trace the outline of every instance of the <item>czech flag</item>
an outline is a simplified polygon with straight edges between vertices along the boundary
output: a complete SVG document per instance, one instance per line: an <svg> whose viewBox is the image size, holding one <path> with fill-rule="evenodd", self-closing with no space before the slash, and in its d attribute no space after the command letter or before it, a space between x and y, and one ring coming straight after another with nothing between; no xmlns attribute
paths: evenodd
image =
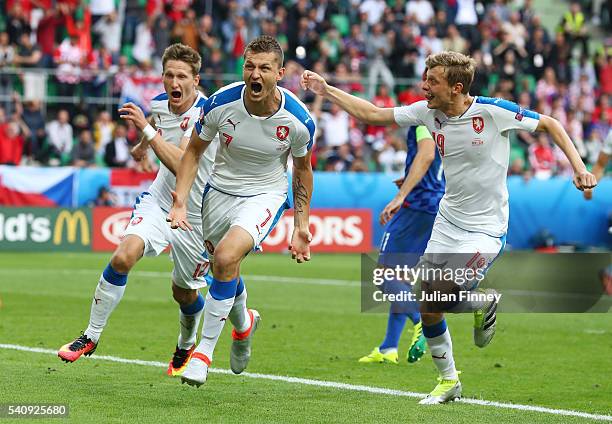
<svg viewBox="0 0 612 424"><path fill-rule="evenodd" d="M73 202L77 178L75 169L71 167L49 168L27 167L17 167L0 165L0 206L26 206L53 207L57 206L68 207L76 206Z"/></svg>

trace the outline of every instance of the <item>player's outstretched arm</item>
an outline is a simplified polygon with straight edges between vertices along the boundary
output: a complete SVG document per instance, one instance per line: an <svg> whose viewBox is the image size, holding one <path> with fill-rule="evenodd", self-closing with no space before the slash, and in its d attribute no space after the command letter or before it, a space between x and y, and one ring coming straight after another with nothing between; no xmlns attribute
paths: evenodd
<svg viewBox="0 0 612 424"><path fill-rule="evenodd" d="M189 142L181 159L177 169L176 180L176 190L171 192L173 200L173 205L168 215L167 220L173 229L180 228L183 230L192 230L192 225L188 222L186 214L186 204L189 191L195 179L198 169L198 164L201 156L211 142L209 141L201 140L194 127L194 129Z"/></svg>
<svg viewBox="0 0 612 424"><path fill-rule="evenodd" d="M293 168L292 183L294 206L294 228L290 244L288 248L292 254L292 258L297 260L298 264L310 260L310 251L309 247L312 237L309 228L309 220L310 204L313 188L313 173L311 165L311 150L303 157L293 157Z"/></svg>
<svg viewBox="0 0 612 424"><path fill-rule="evenodd" d="M347 93L335 87L328 84L323 77L311 71L305 70L301 77L301 85L304 90L310 90L314 93L324 97L334 103L338 105L347 112L362 122L372 125L382 126L395 124L394 113L393 108L380 108L365 100Z"/></svg>
<svg viewBox="0 0 612 424"><path fill-rule="evenodd" d="M385 225L401 207L405 198L421 180L426 173L435 158L435 144L431 136L418 140L417 153L407 175L394 198L387 204L381 213L379 218L381 225Z"/></svg>
<svg viewBox="0 0 612 424"><path fill-rule="evenodd" d="M559 146L570 162L574 171L574 176L573 181L575 186L580 190L591 189L597 185L597 181L595 177L592 173L588 172L579 154L571 140L559 121L547 115L540 115L539 123L535 131L543 131L550 134L555 144Z"/></svg>
<svg viewBox="0 0 612 424"><path fill-rule="evenodd" d="M154 129L152 119L147 121L142 110L136 105L132 103L126 103L118 110L122 119L132 121L139 130L143 132L143 137L139 144L132 149L131 153L133 158L138 161L143 160L146 156L146 152L149 146L152 147L156 155L165 166L175 175L183 152L189 140L188 138L183 139L178 147L171 143L166 142L160 134Z"/></svg>

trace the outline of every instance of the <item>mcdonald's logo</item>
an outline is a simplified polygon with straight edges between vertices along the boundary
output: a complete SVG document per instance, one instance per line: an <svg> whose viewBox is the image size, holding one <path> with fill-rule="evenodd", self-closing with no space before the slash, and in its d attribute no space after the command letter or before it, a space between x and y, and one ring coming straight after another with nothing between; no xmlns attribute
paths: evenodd
<svg viewBox="0 0 612 424"><path fill-rule="evenodd" d="M87 217L83 211L77 210L72 213L68 210L62 210L57 217L55 224L53 236L53 244L58 245L62 244L63 228L67 227L67 237L66 239L68 243L75 243L77 238L77 231L80 225L81 244L85 246L89 245L90 243L89 223Z"/></svg>

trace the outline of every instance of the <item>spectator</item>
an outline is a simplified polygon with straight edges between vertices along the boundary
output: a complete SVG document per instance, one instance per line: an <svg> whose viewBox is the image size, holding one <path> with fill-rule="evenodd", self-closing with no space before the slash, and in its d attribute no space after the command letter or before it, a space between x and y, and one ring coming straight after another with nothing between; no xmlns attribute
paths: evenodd
<svg viewBox="0 0 612 424"><path fill-rule="evenodd" d="M104 154L105 150L107 144L113 140L113 136L115 127L110 114L106 111L101 111L95 121L93 125L94 139L94 143L96 151L100 155Z"/></svg>
<svg viewBox="0 0 612 424"><path fill-rule="evenodd" d="M372 98L375 93L378 77L381 76L384 83L392 90L395 84L394 78L387 65L387 61L392 50L389 44L386 36L383 32L382 24L378 23L372 27L372 32L366 41L366 49L369 61L369 74L368 97Z"/></svg>
<svg viewBox="0 0 612 424"><path fill-rule="evenodd" d="M452 24L448 26L447 36L442 42L444 50L449 50L459 52L464 54L468 54L468 48L469 44L461 35L458 30L456 26Z"/></svg>
<svg viewBox="0 0 612 424"><path fill-rule="evenodd" d="M121 44L121 26L116 13L114 10L95 22L93 26L93 31L97 36L101 43L111 55L113 58L113 62L116 62L120 53ZM159 28L160 32L161 28Z"/></svg>
<svg viewBox="0 0 612 424"><path fill-rule="evenodd" d="M44 68L54 68L53 58L56 47L56 40L57 28L64 24L65 18L59 7L52 7L44 10L44 14L37 27L37 43L40 48L42 56L40 63L40 66Z"/></svg>
<svg viewBox="0 0 612 424"><path fill-rule="evenodd" d="M540 133L537 138L537 142L529 147L529 161L534 174L534 177L538 179L547 179L551 177L554 171L555 157L547 134Z"/></svg>
<svg viewBox="0 0 612 424"><path fill-rule="evenodd" d="M380 22L386 7L386 4L384 0L364 0L359 7L361 13L366 15L367 23L370 27Z"/></svg>
<svg viewBox="0 0 612 424"><path fill-rule="evenodd" d="M136 28L136 35L132 53L133 58L140 64L145 62L150 63L152 60L152 56L155 50L155 46L152 33L154 20L150 17L145 21L140 23Z"/></svg>
<svg viewBox="0 0 612 424"><path fill-rule="evenodd" d="M39 99L35 99L25 103L25 108L22 115L22 119L29 129L28 148L32 161L41 162L45 160L44 143L46 134L45 129L45 119L41 110L41 103Z"/></svg>
<svg viewBox="0 0 612 424"><path fill-rule="evenodd" d="M62 109L57 112L57 119L50 122L46 125L48 156L53 160L49 162L52 165L59 165L61 160L71 153L73 144L73 129L69 121L69 114L67 110Z"/></svg>
<svg viewBox="0 0 612 424"><path fill-rule="evenodd" d="M349 142L349 115L336 104L332 103L329 112L322 112L321 121L319 124L322 130L325 146L331 148L336 148Z"/></svg>
<svg viewBox="0 0 612 424"><path fill-rule="evenodd" d="M54 56L54 60L57 66L57 72L56 77L58 84L58 94L61 96L74 96L77 87L80 81L81 67L85 62L86 58L86 52L78 45L78 39L76 35L72 35L62 42L57 49Z"/></svg>
<svg viewBox="0 0 612 424"><path fill-rule="evenodd" d="M588 35L586 25L586 20L580 4L579 2L573 1L570 6L570 10L566 12L563 16L561 25L563 32L568 40L572 50L579 42L581 46L583 55L588 55Z"/></svg>
<svg viewBox="0 0 612 424"><path fill-rule="evenodd" d="M6 70L12 66L14 57L14 50L9 41L9 36L7 32L0 32L0 71ZM0 73L0 107L4 106L4 110L9 110L11 107L10 97L13 91L13 87L12 76L9 74Z"/></svg>
<svg viewBox="0 0 612 424"><path fill-rule="evenodd" d="M407 17L413 17L419 26L423 28L432 24L435 12L430 1L426 0L409 0L406 4L405 13Z"/></svg>
<svg viewBox="0 0 612 424"><path fill-rule="evenodd" d="M127 166L130 159L130 145L127 139L127 129L124 123L120 122L115 129L114 139L106 145L104 157L104 161L108 167L123 167Z"/></svg>
<svg viewBox="0 0 612 424"><path fill-rule="evenodd" d="M37 68L40 64L42 57L40 49L32 44L30 35L25 33L21 35L20 42L17 47L14 58L14 64L22 68ZM43 98L46 94L46 75L40 73L36 71L27 71L22 74L24 89L24 98L26 101Z"/></svg>
<svg viewBox="0 0 612 424"><path fill-rule="evenodd" d="M79 141L75 145L72 151L72 165L76 167L88 167L94 165L95 159L96 154L91 132L88 130L82 130L79 135Z"/></svg>
<svg viewBox="0 0 612 424"><path fill-rule="evenodd" d="M96 206L103 207L112 207L117 206L118 200L116 195L110 191L108 187L102 186L99 190L96 198L93 203L90 207Z"/></svg>
<svg viewBox="0 0 612 424"><path fill-rule="evenodd" d="M387 173L391 173L400 172L404 170L407 153L405 149L403 141L397 134L393 134L390 138L390 142L385 145L378 158L379 163L382 168L382 172Z"/></svg>

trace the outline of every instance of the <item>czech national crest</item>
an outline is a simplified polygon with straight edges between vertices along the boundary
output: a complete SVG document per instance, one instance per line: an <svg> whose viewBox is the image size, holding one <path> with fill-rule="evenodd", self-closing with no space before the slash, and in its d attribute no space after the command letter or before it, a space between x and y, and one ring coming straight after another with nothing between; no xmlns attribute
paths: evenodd
<svg viewBox="0 0 612 424"><path fill-rule="evenodd" d="M279 140L284 140L288 137L289 133L289 127L285 126L277 126L276 133L277 136Z"/></svg>
<svg viewBox="0 0 612 424"><path fill-rule="evenodd" d="M484 130L484 121L482 117L473 117L472 120L473 128L476 133L479 134Z"/></svg>

